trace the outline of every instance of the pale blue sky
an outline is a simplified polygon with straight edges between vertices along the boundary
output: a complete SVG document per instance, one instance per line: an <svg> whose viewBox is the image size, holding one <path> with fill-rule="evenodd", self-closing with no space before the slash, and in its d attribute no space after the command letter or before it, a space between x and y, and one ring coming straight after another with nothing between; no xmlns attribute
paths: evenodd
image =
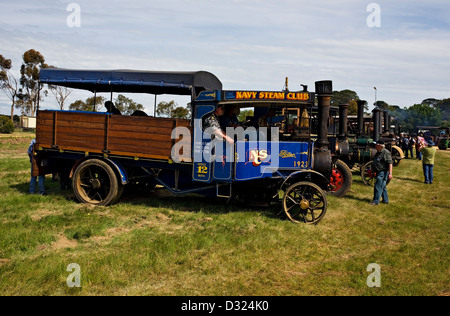
<svg viewBox="0 0 450 316"><path fill-rule="evenodd" d="M439 98L450 98L450 3L446 1L389 0L373 2L381 6L381 28L369 28L367 7L372 1L350 0L337 1L267 0L168 0L92 1L22 0L13 2L0 0L0 54L13 60L14 73L18 73L23 53L32 48L42 52L48 64L63 68L88 69L122 69L188 71L204 70L214 73L222 82L225 89L281 90L286 76L290 78L290 90L300 89L300 84L307 84L312 91L316 80L333 80L335 90L352 89L372 104L375 98L373 87L377 87L378 99L405 108L430 97ZM81 9L81 25L77 28L69 28L65 20L72 13L65 10L70 3L77 3ZM9 100L0 91L0 114L10 114ZM142 100L148 113L153 113L153 97ZM42 104L46 109L54 106L53 95L49 95ZM69 102L86 96L72 93ZM181 106L185 100L177 100Z"/></svg>

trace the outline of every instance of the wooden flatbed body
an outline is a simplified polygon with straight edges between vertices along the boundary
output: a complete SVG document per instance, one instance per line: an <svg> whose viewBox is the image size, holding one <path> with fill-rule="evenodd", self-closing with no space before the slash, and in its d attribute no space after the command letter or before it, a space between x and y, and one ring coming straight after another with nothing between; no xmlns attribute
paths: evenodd
<svg viewBox="0 0 450 316"><path fill-rule="evenodd" d="M179 142L186 142L184 148L189 149L191 145L189 140L177 139L172 139L172 132L181 127L191 129L189 120L133 116L112 115L105 113L54 111L38 111L36 135L38 147L44 149L50 149L64 151L73 151L106 155L124 156L139 159L143 158L170 161L172 156L172 147ZM191 160L184 158L183 162L191 162ZM184 156L191 157L190 153Z"/></svg>

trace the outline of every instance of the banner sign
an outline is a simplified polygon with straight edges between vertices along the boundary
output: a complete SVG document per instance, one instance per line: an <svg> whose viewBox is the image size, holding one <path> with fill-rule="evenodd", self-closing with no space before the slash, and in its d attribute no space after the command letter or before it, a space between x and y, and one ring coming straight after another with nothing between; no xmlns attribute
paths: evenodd
<svg viewBox="0 0 450 316"><path fill-rule="evenodd" d="M314 94L307 92L285 92L263 91L224 91L224 98L226 101L230 101L234 100L238 101L242 100L247 101L291 101L314 102Z"/></svg>

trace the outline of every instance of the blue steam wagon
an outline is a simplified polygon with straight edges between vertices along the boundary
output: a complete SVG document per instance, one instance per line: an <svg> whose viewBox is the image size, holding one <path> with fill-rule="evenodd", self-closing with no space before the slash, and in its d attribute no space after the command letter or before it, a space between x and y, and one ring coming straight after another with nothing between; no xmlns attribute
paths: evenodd
<svg viewBox="0 0 450 316"><path fill-rule="evenodd" d="M327 209L326 192L330 190L330 179L332 172L332 160L327 137L327 128L332 87L332 81L316 82L316 92L308 92L306 86L300 91L228 91L222 89L222 84L213 74L206 72L158 72L125 70L107 71L96 71L57 69L42 69L39 83L91 91L96 99L98 93L107 93L112 102L114 93L130 93L186 95L191 96L191 120L145 116L120 115L109 106L106 112L38 110L37 119L37 139L38 154L49 162L49 172L58 173L63 180L69 179L78 200L83 203L106 206L118 202L125 186L137 185L151 188L159 184L174 194L184 194L195 193L220 197L241 199L248 202L280 203L287 217L294 222L317 223L324 217ZM235 113L246 110L249 115L235 125L221 126L220 132L213 128L223 117L236 119ZM310 113L317 102L319 116L319 128L317 134L311 134ZM289 109L300 109L301 117L291 117ZM220 117L222 108L226 113Z"/></svg>

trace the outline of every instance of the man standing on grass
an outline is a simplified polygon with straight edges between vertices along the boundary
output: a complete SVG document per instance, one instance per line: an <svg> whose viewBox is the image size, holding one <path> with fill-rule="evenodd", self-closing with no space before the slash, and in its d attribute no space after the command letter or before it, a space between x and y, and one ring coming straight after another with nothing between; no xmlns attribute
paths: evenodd
<svg viewBox="0 0 450 316"><path fill-rule="evenodd" d="M393 178L392 174L393 170L393 160L391 154L385 147L385 143L382 141L378 141L376 144L377 153L372 164L372 169L376 174L376 179L374 191L374 196L373 200L370 205L378 205L380 202L381 197L382 199L382 204L388 204L389 202L387 187L387 183Z"/></svg>
<svg viewBox="0 0 450 316"><path fill-rule="evenodd" d="M425 179L425 183L428 184L432 184L433 182L433 171L435 158L436 150L433 141L429 140L427 144L429 146L421 148L420 151L423 155L422 164L423 162L423 171Z"/></svg>
<svg viewBox="0 0 450 316"><path fill-rule="evenodd" d="M31 142L27 152L30 159L31 167L31 176L30 185L29 190L30 188L30 194L36 194L36 181L38 180L39 195L46 195L45 190L45 175L41 167L42 161L35 155L35 151L36 141L34 138Z"/></svg>

